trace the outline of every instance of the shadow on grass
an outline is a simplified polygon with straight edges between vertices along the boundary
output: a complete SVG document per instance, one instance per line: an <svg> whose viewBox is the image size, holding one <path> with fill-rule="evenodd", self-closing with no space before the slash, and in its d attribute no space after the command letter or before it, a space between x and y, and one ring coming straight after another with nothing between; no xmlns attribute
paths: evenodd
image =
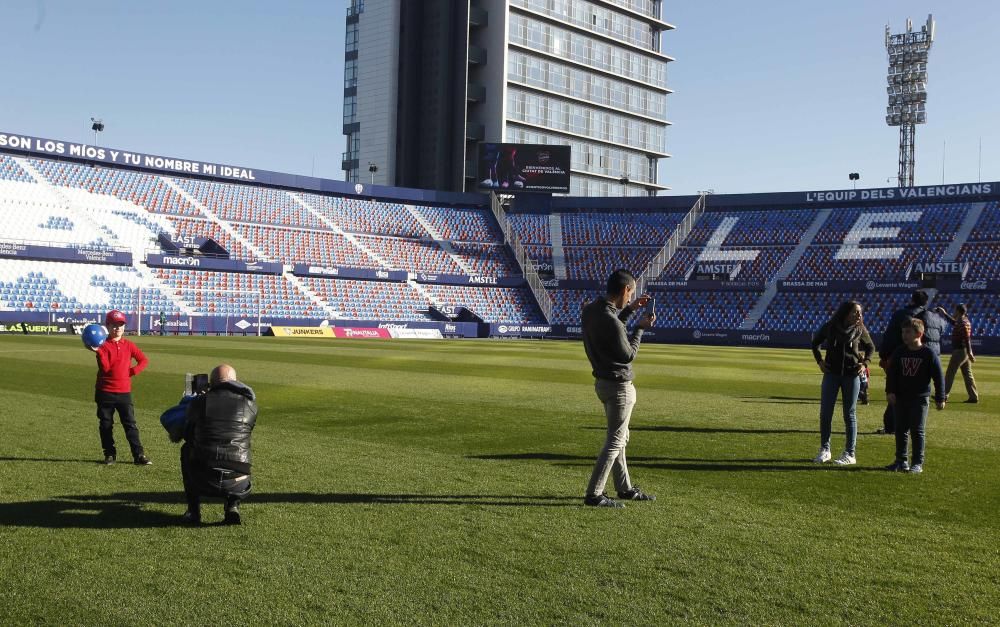
<svg viewBox="0 0 1000 627"><path fill-rule="evenodd" d="M189 526L181 521L181 513L186 508L182 491L172 492L141 492L70 496L41 501L0 503L0 526L103 529L147 528L177 526ZM424 494L326 493L292 492L274 493L251 493L246 502L250 504L295 504L299 503L340 505L373 504L402 505L466 505L535 507L581 506L581 497L557 495ZM147 504L174 504L178 506L176 514L142 509ZM202 507L211 507L211 501L206 501Z"/></svg>
<svg viewBox="0 0 1000 627"><path fill-rule="evenodd" d="M629 456L628 463L630 467L676 470L699 471L723 471L732 472L755 471L818 471L834 469L849 472L864 469L856 466L845 467L815 464L808 459L753 458L741 459L718 459ZM496 460L536 460L553 462L561 466L592 467L596 457L540 452L529 453L495 454L468 456L469 459Z"/></svg>
<svg viewBox="0 0 1000 627"><path fill-rule="evenodd" d="M766 403L789 404L812 404L819 405L821 400L817 397L805 397L783 396L769 396L765 397L742 397L739 401L746 403Z"/></svg>
<svg viewBox="0 0 1000 627"><path fill-rule="evenodd" d="M38 527L47 528L115 529L138 528L150 528L174 526L179 525L180 517L157 511L143 510L142 503L108 499L80 500L75 497L65 497L51 500L14 503L0 503L0 526Z"/></svg>
<svg viewBox="0 0 1000 627"><path fill-rule="evenodd" d="M751 434L782 434L805 433L816 433L818 429L754 429L710 427L692 427L669 425L642 425L636 426L630 425L630 431L647 431L689 433L703 433L707 434L720 433ZM582 426L581 429L606 431L606 426Z"/></svg>
<svg viewBox="0 0 1000 627"><path fill-rule="evenodd" d="M103 460L87 459L72 459L50 458L13 457L0 456L0 462L7 461L36 462L72 463L95 464L103 464Z"/></svg>

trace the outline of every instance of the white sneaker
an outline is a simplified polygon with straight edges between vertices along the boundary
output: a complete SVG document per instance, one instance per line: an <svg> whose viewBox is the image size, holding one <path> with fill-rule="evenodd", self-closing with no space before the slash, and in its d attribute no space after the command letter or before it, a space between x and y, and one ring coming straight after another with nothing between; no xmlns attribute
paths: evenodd
<svg viewBox="0 0 1000 627"><path fill-rule="evenodd" d="M851 455L845 451L834 461L835 464L842 465L851 465L856 464L855 456Z"/></svg>
<svg viewBox="0 0 1000 627"><path fill-rule="evenodd" d="M824 448L820 448L818 455L813 459L814 463L822 463L830 461L832 456L829 450Z"/></svg>

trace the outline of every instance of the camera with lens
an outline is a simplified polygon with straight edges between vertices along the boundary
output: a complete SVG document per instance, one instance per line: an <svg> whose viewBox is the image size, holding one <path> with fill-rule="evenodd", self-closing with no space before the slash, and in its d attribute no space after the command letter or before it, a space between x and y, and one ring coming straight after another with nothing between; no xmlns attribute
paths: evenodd
<svg viewBox="0 0 1000 627"><path fill-rule="evenodd" d="M187 373L185 376L185 395L199 395L203 394L209 390L209 376L206 374L195 374Z"/></svg>

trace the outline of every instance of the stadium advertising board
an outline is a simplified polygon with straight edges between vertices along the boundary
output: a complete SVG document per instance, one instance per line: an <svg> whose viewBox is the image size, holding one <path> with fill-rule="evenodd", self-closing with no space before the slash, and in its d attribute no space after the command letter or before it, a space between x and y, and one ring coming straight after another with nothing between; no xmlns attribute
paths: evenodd
<svg viewBox="0 0 1000 627"><path fill-rule="evenodd" d="M970 268L969 262L945 262L923 261L917 261L910 264L905 275L909 278L916 279L964 278Z"/></svg>
<svg viewBox="0 0 1000 627"><path fill-rule="evenodd" d="M778 291L787 292L812 292L816 291L833 292L910 292L922 288L923 284L919 281L877 279L879 280L787 280L778 282Z"/></svg>
<svg viewBox="0 0 1000 627"><path fill-rule="evenodd" d="M525 284L525 279L521 277L500 277L484 275L459 275L417 272L409 274L409 278L419 283L433 283L453 285L473 285L507 287L517 287Z"/></svg>
<svg viewBox="0 0 1000 627"><path fill-rule="evenodd" d="M544 337L552 333L553 327L549 325L543 325L491 323L489 332L491 336L502 337Z"/></svg>
<svg viewBox="0 0 1000 627"><path fill-rule="evenodd" d="M101 249L74 246L66 247L49 246L28 244L20 241L0 241L0 258L11 258L31 260L44 260L111 265L131 265L133 260L131 252L121 250Z"/></svg>
<svg viewBox="0 0 1000 627"><path fill-rule="evenodd" d="M364 339L387 339L392 337L389 330L381 328L361 327L332 327L334 337L341 338Z"/></svg>
<svg viewBox="0 0 1000 627"><path fill-rule="evenodd" d="M666 281L653 281L646 284L647 290L670 291L762 291L765 287L765 282L756 280L668 280Z"/></svg>
<svg viewBox="0 0 1000 627"><path fill-rule="evenodd" d="M360 195L418 203L445 203L466 206L484 206L484 197L476 193L461 193L397 188L275 172L266 170L191 160L179 159L58 140L54 140L0 131L0 152L23 154L45 158L58 158L91 163L100 163L165 173L301 189L323 193Z"/></svg>
<svg viewBox="0 0 1000 627"><path fill-rule="evenodd" d="M356 279L401 282L405 282L408 277L408 273L404 271L382 270L367 268L356 268L333 266L326 266L299 263L293 265L293 274L297 276L303 276L327 278Z"/></svg>
<svg viewBox="0 0 1000 627"><path fill-rule="evenodd" d="M478 153L478 168L477 189L483 192L513 193L526 192L551 193L569 193L571 160L570 145L515 144L509 143L480 143Z"/></svg>
<svg viewBox="0 0 1000 627"><path fill-rule="evenodd" d="M844 202L878 200L917 200L945 198L974 195L987 195L993 193L993 183L977 183L975 184L958 184L901 188L880 188L870 189L805 192L805 202Z"/></svg>
<svg viewBox="0 0 1000 627"><path fill-rule="evenodd" d="M45 155L83 159L100 162L167 171L183 174L202 175L247 182L255 182L257 178L253 169L193 160L179 159L126 151L72 142L60 141L8 133L0 133L0 148L7 148Z"/></svg>
<svg viewBox="0 0 1000 627"><path fill-rule="evenodd" d="M334 334L330 326L313 326L309 327L287 326L278 326L272 325L269 329L269 334L278 337L294 337L298 338L309 337L324 337L333 338Z"/></svg>
<svg viewBox="0 0 1000 627"><path fill-rule="evenodd" d="M179 256L149 253L146 260L147 265L151 267L163 267L180 268L194 270L205 270L277 275L283 274L283 267L281 263L265 262L248 262L226 259L218 259L207 257Z"/></svg>

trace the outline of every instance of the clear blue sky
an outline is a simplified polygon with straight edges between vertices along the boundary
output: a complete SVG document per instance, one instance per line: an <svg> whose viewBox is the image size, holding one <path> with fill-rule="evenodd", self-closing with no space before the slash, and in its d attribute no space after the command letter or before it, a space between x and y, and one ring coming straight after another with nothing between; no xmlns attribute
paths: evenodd
<svg viewBox="0 0 1000 627"><path fill-rule="evenodd" d="M822 3L783 0L755 4L741 0L665 3L665 19L678 27L665 35L664 50L677 60L669 66L668 84L676 93L668 99L668 153L659 177L679 195L710 188L723 193L849 188L848 172L861 173L860 187L883 187L897 172L898 130L884 125L886 59L883 30L887 22L898 33L910 16L918 29L933 12L938 28L929 63L928 124L917 127L917 185L944 182L978 181L982 141L982 181L1000 180L1000 87L996 70L1000 52L1000 3L982 0L905 2L901 0ZM100 144L136 151L340 179L341 131L345 0L231 1L177 0L167 2L44 0L3 0L0 4L0 82L0 131L91 143L90 116L102 117L106 125Z"/></svg>

